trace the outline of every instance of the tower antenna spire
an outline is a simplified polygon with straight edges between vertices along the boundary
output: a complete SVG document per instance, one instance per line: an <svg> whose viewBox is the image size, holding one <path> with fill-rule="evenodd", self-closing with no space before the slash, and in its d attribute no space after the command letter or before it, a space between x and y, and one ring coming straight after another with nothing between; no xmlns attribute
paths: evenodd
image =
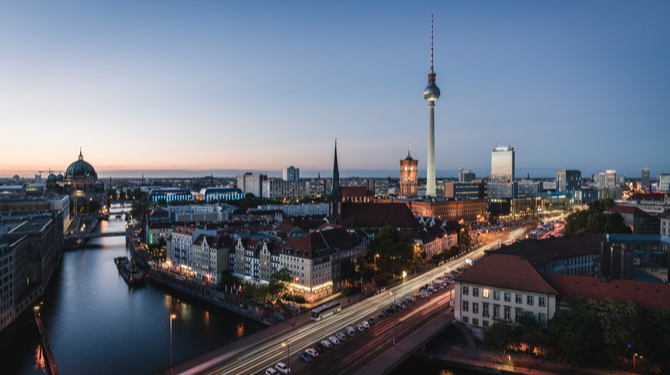
<svg viewBox="0 0 670 375"><path fill-rule="evenodd" d="M431 72L433 72L433 14L431 14Z"/></svg>

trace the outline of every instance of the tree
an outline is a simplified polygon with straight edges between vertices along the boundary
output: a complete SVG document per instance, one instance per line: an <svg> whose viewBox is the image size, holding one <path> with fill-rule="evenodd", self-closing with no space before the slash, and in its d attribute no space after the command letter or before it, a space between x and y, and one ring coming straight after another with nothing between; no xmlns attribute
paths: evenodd
<svg viewBox="0 0 670 375"><path fill-rule="evenodd" d="M219 279L219 288L222 289L227 289L226 286L232 288L233 285L240 285L242 284L242 280L232 274L233 273L228 272L224 272Z"/></svg>
<svg viewBox="0 0 670 375"><path fill-rule="evenodd" d="M356 265L352 259L348 259L341 263L340 268L341 274L343 278L349 283L353 285L357 284L361 278L361 274L358 270Z"/></svg>
<svg viewBox="0 0 670 375"><path fill-rule="evenodd" d="M580 211L570 214L567 219L565 224L564 231L565 235L570 235L584 233L632 233L631 229L626 225L622 216L618 212L610 213L603 213L614 205L613 199L602 199L604 200L590 202L588 210Z"/></svg>
<svg viewBox="0 0 670 375"><path fill-rule="evenodd" d="M462 226L459 232L459 243L465 246L469 246L471 242L471 238L469 234L469 230L468 230L467 226Z"/></svg>
<svg viewBox="0 0 670 375"><path fill-rule="evenodd" d="M383 226L377 233L374 238L369 244L369 251L365 260L367 264L374 265L376 254L380 254L376 261L377 267L380 273L392 273L397 275L405 271L409 271L422 263L425 259L425 251L409 237L404 235L400 235L396 227L390 226ZM369 267L362 267L361 272L365 273ZM423 250L424 255L420 254ZM363 261L361 264L366 265Z"/></svg>
<svg viewBox="0 0 670 375"><path fill-rule="evenodd" d="M515 326L502 322L497 322L487 328L484 334L483 341L484 345L493 349L497 350L501 353L501 357L504 357L509 347L519 341L519 332Z"/></svg>
<svg viewBox="0 0 670 375"><path fill-rule="evenodd" d="M279 270L271 275L270 280L268 286L268 292L270 296L277 297L283 294L287 290L290 283L293 282L293 277L289 269L284 267Z"/></svg>
<svg viewBox="0 0 670 375"><path fill-rule="evenodd" d="M582 297L573 297L567 301L567 308L558 310L549 323L549 331L553 346L554 352L562 363L570 363L573 369L575 365L582 367L586 366L592 363L594 358L599 358L600 352L603 342L602 331L598 317L594 310L589 307Z"/></svg>
<svg viewBox="0 0 670 375"><path fill-rule="evenodd" d="M130 213L132 217L137 218L141 217L144 211L149 205L149 199L147 194L142 194L142 195L137 201L133 202Z"/></svg>

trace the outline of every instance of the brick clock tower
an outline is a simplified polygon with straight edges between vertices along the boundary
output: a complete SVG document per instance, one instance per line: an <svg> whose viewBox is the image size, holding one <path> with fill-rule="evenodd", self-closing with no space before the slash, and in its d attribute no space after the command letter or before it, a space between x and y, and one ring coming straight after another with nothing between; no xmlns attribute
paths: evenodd
<svg viewBox="0 0 670 375"><path fill-rule="evenodd" d="M418 165L418 160L412 158L408 150L408 154L406 158L400 161L400 190L398 195L410 198L412 197L416 197L418 193L418 173L417 169Z"/></svg>

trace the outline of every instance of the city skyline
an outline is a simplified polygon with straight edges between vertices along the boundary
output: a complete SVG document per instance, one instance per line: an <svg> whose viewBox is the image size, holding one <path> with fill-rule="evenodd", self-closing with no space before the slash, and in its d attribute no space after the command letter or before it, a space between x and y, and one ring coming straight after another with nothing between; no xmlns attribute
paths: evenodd
<svg viewBox="0 0 670 375"><path fill-rule="evenodd" d="M204 175L225 170L280 171L290 165L298 167L306 178L328 169L332 160L328 150L333 138L340 139L340 162L344 177L368 170L398 176L397 160L405 155L407 142L419 160L419 177L426 177L425 101L420 97L428 70L430 47L427 37L430 14L435 13L435 68L444 100L435 118L437 178L456 176L459 168L473 169L482 178L490 168L489 149L510 139L517 150L517 176L551 177L559 169L580 169L583 177L608 168L630 177L639 176L642 168L650 167L652 178L664 172L662 144L670 133L667 123L670 79L665 70L670 58L666 48L670 33L664 21L670 13L668 4L589 3L523 4L489 2L476 4L434 4L430 6L320 5L287 7L270 3L256 9L247 5L204 5L194 9L178 4L84 4L46 5L12 4L0 17L2 68L7 74L0 113L4 137L28 141L6 143L0 152L0 176L31 176L41 170L63 171L77 156L79 149L102 176L170 176L170 171L185 171L185 175ZM316 96L305 87L320 86Z"/></svg>

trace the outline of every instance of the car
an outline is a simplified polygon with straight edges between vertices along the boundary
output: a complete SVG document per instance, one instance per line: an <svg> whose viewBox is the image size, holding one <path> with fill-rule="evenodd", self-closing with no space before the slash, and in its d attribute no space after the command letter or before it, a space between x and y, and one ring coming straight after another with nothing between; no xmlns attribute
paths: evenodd
<svg viewBox="0 0 670 375"><path fill-rule="evenodd" d="M317 342L314 345L314 349L319 352L321 353L325 351L327 349L321 343Z"/></svg>
<svg viewBox="0 0 670 375"><path fill-rule="evenodd" d="M321 343L325 348L330 349L334 346L333 345L330 341L326 340L322 340L324 341L321 341Z"/></svg>
<svg viewBox="0 0 670 375"><path fill-rule="evenodd" d="M383 310L377 315L381 318L383 318L387 316L386 312L384 311L386 310Z"/></svg>
<svg viewBox="0 0 670 375"><path fill-rule="evenodd" d="M291 372L290 368L283 363L281 362L280 362L276 364L275 367L277 370L279 372L283 374L290 374Z"/></svg>
<svg viewBox="0 0 670 375"><path fill-rule="evenodd" d="M273 368L269 368L265 371L265 375L276 375L279 373Z"/></svg>
<svg viewBox="0 0 670 375"><path fill-rule="evenodd" d="M305 353L310 356L310 357L315 358L319 356L319 352L313 349L308 348L308 349L305 350Z"/></svg>
<svg viewBox="0 0 670 375"><path fill-rule="evenodd" d="M346 328L347 334L352 337L355 335L355 331L353 327L350 326Z"/></svg>
<svg viewBox="0 0 670 375"><path fill-rule="evenodd" d="M344 332L340 332L336 334L336 337L341 341L347 341L347 336Z"/></svg>
<svg viewBox="0 0 670 375"><path fill-rule="evenodd" d="M373 317L370 317L368 321L370 325L375 325L376 322L375 321Z"/></svg>
<svg viewBox="0 0 670 375"><path fill-rule="evenodd" d="M311 362L312 358L311 356L303 352L299 353L298 354L299 359L300 359L307 363Z"/></svg>
<svg viewBox="0 0 670 375"><path fill-rule="evenodd" d="M340 341L337 337L333 336L328 337L329 341L335 345L340 345L341 342Z"/></svg>
<svg viewBox="0 0 670 375"><path fill-rule="evenodd" d="M362 325L358 325L357 328L359 332L363 332L365 329Z"/></svg>
<svg viewBox="0 0 670 375"><path fill-rule="evenodd" d="M369 329L370 328L370 324L366 321L364 321L360 324L366 329Z"/></svg>

